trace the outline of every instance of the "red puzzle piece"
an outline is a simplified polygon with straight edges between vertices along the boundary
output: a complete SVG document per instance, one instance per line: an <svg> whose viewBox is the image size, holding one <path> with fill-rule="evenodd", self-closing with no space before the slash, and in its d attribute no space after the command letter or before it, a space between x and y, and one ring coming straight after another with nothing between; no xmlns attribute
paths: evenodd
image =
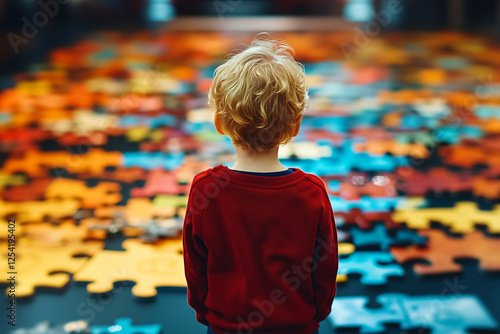
<svg viewBox="0 0 500 334"><path fill-rule="evenodd" d="M13 186L3 191L2 192L0 197L4 200L14 202L33 201L37 201L43 199L46 190L48 186L52 181L51 179L34 179L31 183L23 185Z"/></svg>
<svg viewBox="0 0 500 334"><path fill-rule="evenodd" d="M176 176L173 172L167 171L160 169L150 171L144 188L133 188L131 191L131 195L134 197L149 197L161 194L165 194L176 195L182 193L187 194L189 190L189 185L184 185L178 184Z"/></svg>

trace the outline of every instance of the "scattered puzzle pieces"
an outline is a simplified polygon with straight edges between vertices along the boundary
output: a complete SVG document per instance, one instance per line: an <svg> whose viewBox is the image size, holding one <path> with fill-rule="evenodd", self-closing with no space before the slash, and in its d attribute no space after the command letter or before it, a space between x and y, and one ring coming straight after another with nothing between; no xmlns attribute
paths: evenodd
<svg viewBox="0 0 500 334"><path fill-rule="evenodd" d="M45 152L29 151L25 153L23 158L11 158L7 160L3 168L4 172L10 173L23 172L32 177L47 177L49 168L63 168L70 173L80 173L84 172L99 173L104 172L105 168L113 166L117 167L122 164L122 153L118 152L107 152L100 148L92 148L87 154L72 154L69 152Z"/></svg>
<svg viewBox="0 0 500 334"><path fill-rule="evenodd" d="M84 181L60 178L51 182L51 183L47 188L45 196L48 198L76 198L81 200L80 206L83 208L93 208L105 205L114 205L121 201L122 197L119 192L121 188L118 183L110 182L100 182L94 187L88 187Z"/></svg>
<svg viewBox="0 0 500 334"><path fill-rule="evenodd" d="M414 265L414 271L421 275L425 275L461 272L462 267L453 260L461 258L471 258L478 259L480 263L479 266L482 270L489 271L496 271L500 270L500 239L485 237L481 231L475 231L467 234L459 238L447 236L442 230L420 230L419 234L428 238L428 242L425 248L421 248L417 246L411 246L406 248L392 247L390 251L396 260L401 263L411 260L422 259L431 263L427 264L418 263Z"/></svg>
<svg viewBox="0 0 500 334"><path fill-rule="evenodd" d="M73 216L79 207L79 201L72 199L66 199L60 200L50 199L52 200L40 201L14 202L5 202L0 200L0 218L9 215L15 215L18 222L26 223L29 222L41 222L47 217L58 219Z"/></svg>
<svg viewBox="0 0 500 334"><path fill-rule="evenodd" d="M354 148L359 152L368 152L374 155L383 155L387 153L390 153L395 156L410 156L419 159L423 159L428 158L429 152L426 146L420 143L416 143L410 144L400 143L393 141L372 140L365 143L357 143Z"/></svg>

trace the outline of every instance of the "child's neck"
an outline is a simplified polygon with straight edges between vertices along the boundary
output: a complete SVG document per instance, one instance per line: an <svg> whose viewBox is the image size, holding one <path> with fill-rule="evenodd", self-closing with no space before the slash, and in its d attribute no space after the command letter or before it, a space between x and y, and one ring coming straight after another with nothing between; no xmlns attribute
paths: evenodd
<svg viewBox="0 0 500 334"><path fill-rule="evenodd" d="M287 167L283 166L280 162L278 158L278 153L279 147L266 152L260 153L251 153L239 147L236 147L236 160L233 166L230 167L230 169L245 171L260 172L269 172L282 171L287 169Z"/></svg>

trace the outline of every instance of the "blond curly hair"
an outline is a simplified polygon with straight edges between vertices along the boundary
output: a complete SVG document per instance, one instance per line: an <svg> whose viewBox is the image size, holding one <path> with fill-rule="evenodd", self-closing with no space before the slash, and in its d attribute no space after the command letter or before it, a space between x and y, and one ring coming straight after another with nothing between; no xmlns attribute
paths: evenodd
<svg viewBox="0 0 500 334"><path fill-rule="evenodd" d="M291 141L299 118L308 107L309 100L307 83L303 65L294 60L294 51L287 43L282 41L272 40L267 33L258 35L247 49L239 53L234 54L223 64L216 69L214 78L209 91L209 105L215 109L216 114L220 119L220 125L223 132L230 137L234 145L256 152L264 152Z"/></svg>

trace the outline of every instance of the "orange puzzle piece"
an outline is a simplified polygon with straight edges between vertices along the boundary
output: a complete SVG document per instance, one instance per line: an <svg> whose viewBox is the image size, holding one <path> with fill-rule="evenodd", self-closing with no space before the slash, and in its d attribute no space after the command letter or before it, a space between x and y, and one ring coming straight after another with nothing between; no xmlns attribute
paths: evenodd
<svg viewBox="0 0 500 334"><path fill-rule="evenodd" d="M87 154L73 154L64 151L54 152L46 152L30 151L26 152L23 158L11 158L6 161L2 171L11 174L18 172L23 172L32 177L44 177L48 175L48 168L64 168L70 173L80 173L84 172L99 173L103 173L108 166L120 166L122 162L122 153L118 152L107 152L100 148L92 148Z"/></svg>
<svg viewBox="0 0 500 334"><path fill-rule="evenodd" d="M410 260L423 259L429 261L431 264L424 264L418 263L414 265L414 271L421 275L425 275L462 272L462 267L453 260L461 258L474 258L479 260L481 269L487 271L496 271L500 270L500 239L486 237L481 231L476 231L466 234L462 237L458 238L449 237L442 230L419 230L419 234L428 238L428 242L426 248L420 248L414 245L406 248L396 247L391 247L390 252L399 264Z"/></svg>
<svg viewBox="0 0 500 334"><path fill-rule="evenodd" d="M95 208L104 205L114 205L121 201L122 197L120 193L121 186L117 183L111 182L100 182L94 187L88 187L84 181L69 179L64 179L60 178L55 180L48 186L45 194L46 198L74 198L81 199L81 208Z"/></svg>

